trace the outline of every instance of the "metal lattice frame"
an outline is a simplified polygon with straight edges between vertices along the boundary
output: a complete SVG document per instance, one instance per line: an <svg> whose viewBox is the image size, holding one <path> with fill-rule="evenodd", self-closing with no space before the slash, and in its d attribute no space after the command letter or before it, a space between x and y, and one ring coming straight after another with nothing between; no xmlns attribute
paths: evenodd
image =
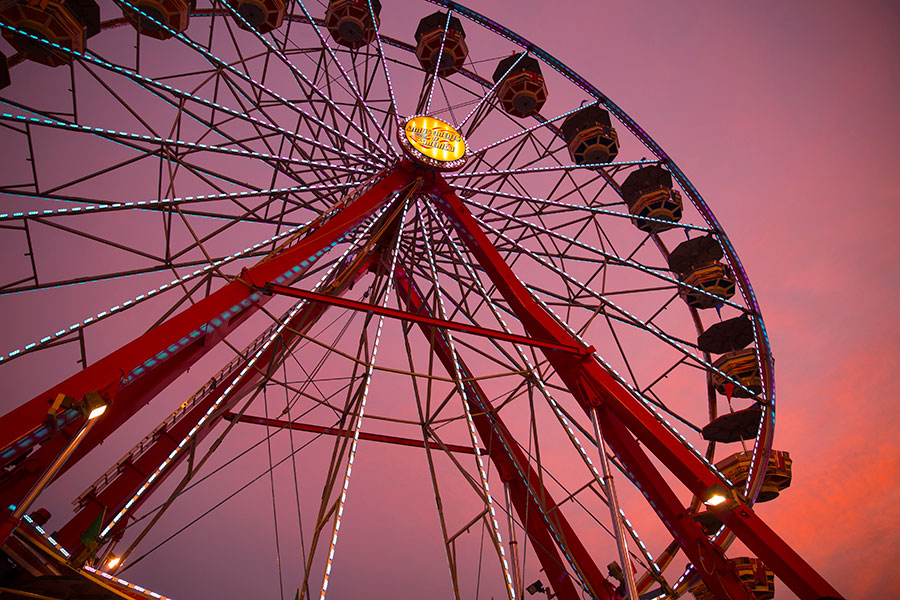
<svg viewBox="0 0 900 600"><path fill-rule="evenodd" d="M322 20L296 1L281 28L264 35L253 31L229 3L193 9L191 28L164 42L181 60L163 65L149 49L162 49L111 19L85 53L54 47L73 59L66 75L71 95L31 97L13 84L0 112L5 148L31 165L0 186L4 199L22 208L0 215L9 243L23 254L0 283L0 301L15 309L20 298L43 298L60 306L101 308L49 335L15 331L25 341L0 358L0 369L39 369L55 385L0 418L3 503L15 506L80 425L71 409L46 422L47 398L99 392L111 405L64 468L71 467L193 366L220 360L211 379L76 499L77 514L58 530L58 543L81 560L118 554L135 558L148 530L128 523L143 509L153 525L188 490L197 484L212 452L242 422L265 424L274 519L278 520L273 470L290 458L297 485L296 448L276 464L271 441L282 431L303 430L334 438L318 511L303 544L301 596L326 595L359 439L418 446L425 453L454 597L466 595L459 543L496 553L498 576L488 582L521 596L529 560L537 560L559 597L615 598L618 592L595 565L596 544L581 527L586 514L603 528L604 484L581 440L593 443L589 416L595 409L619 477L642 493L673 541L654 557L626 516L640 592L676 597L700 576L717 597L749 597L723 553L736 535L803 599L838 595L752 512L772 447L775 401L771 354L756 298L733 248L701 196L666 153L612 101L548 53L487 18L453 2L434 2L447 11L437 69L452 15L477 29L487 57L514 50L541 61L553 93L571 101L526 121L504 114L496 100L497 85L480 75L482 60L469 57L465 70L446 78L421 70L410 44L376 30L375 42L353 52L332 42ZM748 401L764 408L746 488L711 538L689 516L711 485L731 483L714 468L715 443L700 451L699 429L718 414L720 402L708 380L715 367L693 340L710 318L680 305L681 282L663 263L680 235L712 234L723 248L741 294L720 309L752 319L763 390ZM691 203L690 213L668 233L648 235L635 229L617 182L644 165L664 165ZM403 159L393 138L403 116L430 113L457 125L474 147L464 168L441 176ZM621 130L623 156L607 164L573 165L559 126L580 104L597 103L612 114ZM371 385L404 377L415 401L404 418L369 398ZM450 511L441 498L455 476L468 491L475 518ZM186 473L167 500L150 510L146 499L179 468ZM270 419L267 389L283 393L287 420ZM417 433L419 439L363 432L364 421ZM699 409L676 399L678 386L691 386L707 404ZM75 341L80 371L52 361ZM121 328L113 351L96 360L111 324ZM487 542L472 545L460 536L480 523ZM48 47L49 42L4 22L0 28ZM81 153L61 161L46 150L53 145ZM90 544L82 536L99 517L102 527ZM117 0L118 7L154 19L128 0ZM347 298L356 283L365 282L363 298ZM327 357L344 365L344 376L332 374ZM137 38L135 55L122 51L124 40ZM403 323L383 341L385 321ZM246 414L264 398L265 417ZM554 465L555 451L572 458ZM673 491L673 477L689 494Z"/></svg>

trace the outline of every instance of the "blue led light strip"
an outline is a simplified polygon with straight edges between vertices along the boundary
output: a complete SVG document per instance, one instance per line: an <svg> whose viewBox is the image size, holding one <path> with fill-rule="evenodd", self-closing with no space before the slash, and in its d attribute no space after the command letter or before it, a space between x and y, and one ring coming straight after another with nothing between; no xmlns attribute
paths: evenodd
<svg viewBox="0 0 900 600"><path fill-rule="evenodd" d="M279 133L290 139L298 139L327 151L334 152L354 160L358 158L341 150L295 133L249 115L244 112L238 111L199 97L174 87L140 75L135 72L81 52L76 51L5 23L0 22L0 28L53 48L57 51L74 56L103 68L123 75L137 83L173 94L178 97L190 100L222 112L243 121L249 121L265 129ZM297 110L310 120L316 120L314 116L308 115L286 99L258 83L231 66L214 57L220 67L234 73L284 103L286 107ZM365 152L363 148L348 138L343 138L350 144ZM205 52L205 50L188 40L188 44ZM323 128L330 129L325 123L319 123ZM143 13L145 18L155 20ZM183 37L180 33L176 37ZM168 29L165 25L161 27Z"/></svg>
<svg viewBox="0 0 900 600"><path fill-rule="evenodd" d="M44 118L28 117L4 112L0 114L0 120L10 121L94 134L104 138L111 137L190 149L219 153L265 160L269 160L300 165L318 167L325 169L350 172L360 174L370 175L375 171L352 167L305 160L238 149L147 135L75 124L57 120Z"/></svg>
<svg viewBox="0 0 900 600"><path fill-rule="evenodd" d="M63 556L67 559L71 557L70 553L64 548L50 535L40 526L34 523L33 519L28 514L22 516L26 522L34 527L37 532L45 539ZM15 506L10 506L10 510L14 510Z"/></svg>
<svg viewBox="0 0 900 600"><path fill-rule="evenodd" d="M82 569L87 572L104 578L114 582L127 588L133 592L137 592L147 597L157 600L174 600L170 597L161 595L157 593L102 571L100 571L88 565L83 565Z"/></svg>
<svg viewBox="0 0 900 600"><path fill-rule="evenodd" d="M580 205L545 199L496 190L453 184L449 184L451 188L490 196L521 200L541 204L560 207L565 210L581 211L643 221L662 223L677 228L706 232L712 231L706 227L682 223L670 220L647 217L584 205ZM467 198L459 197L464 202L469 202Z"/></svg>
<svg viewBox="0 0 900 600"><path fill-rule="evenodd" d="M281 334L287 323L307 302L301 301L295 305L285 321L281 322L258 351L254 355L219 397L180 443L149 477L133 496L101 532L100 538L104 538L167 467L172 464L177 456L214 412L239 384L246 374L252 369L259 358L267 349ZM375 218L373 218L363 231L329 269L318 283L313 287L313 291L317 290L323 285L334 270L346 257L360 245L360 240L364 238L379 216L386 210L390 203L388 201ZM292 277L299 267L295 267L275 280L286 281L288 277ZM341 238L318 252L316 256L321 256L326 250L335 246L344 239ZM303 262L315 260L314 256Z"/></svg>
<svg viewBox="0 0 900 600"><path fill-rule="evenodd" d="M348 189L358 186L361 181L354 182L288 187L204 195L190 196L122 202L113 202L106 204L89 204L89 200L74 198L58 197L39 194L30 195L7 191L0 192L0 194L24 198L63 202L84 203L86 204L73 207L10 213L0 213L0 221L41 217L67 216L97 212L109 212L119 210L165 210L171 206L201 202L293 193L304 191ZM207 218L215 218L232 220L236 217L230 217L215 215L195 215Z"/></svg>
<svg viewBox="0 0 900 600"><path fill-rule="evenodd" d="M312 221L293 228L215 262L206 265L188 274L141 294L133 299L128 300L99 313L95 316L86 318L80 323L76 323L53 334L8 353L6 356L0 355L0 363L39 349L54 340L78 330L90 324L106 318L114 314L144 301L165 290L173 288L185 282L200 276L219 266L229 263L259 249L264 246L289 236L308 226Z"/></svg>

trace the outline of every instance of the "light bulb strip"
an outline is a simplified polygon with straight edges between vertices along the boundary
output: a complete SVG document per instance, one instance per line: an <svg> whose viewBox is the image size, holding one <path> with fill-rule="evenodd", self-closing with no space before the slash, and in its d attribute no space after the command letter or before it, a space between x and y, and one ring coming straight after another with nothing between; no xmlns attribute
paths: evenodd
<svg viewBox="0 0 900 600"><path fill-rule="evenodd" d="M325 600L329 580L333 565L337 542L351 476L353 463L355 459L362 424L380 342L385 317L382 314L379 318L371 355L366 371L363 392L358 413L353 429L353 439L351 443L343 484L338 504L322 583L319 600ZM401 214L396 242L393 249L390 267L387 281L381 302L382 307L386 307L393 287L393 279L399 253L401 240L411 197L408 193L404 202L404 206Z"/></svg>

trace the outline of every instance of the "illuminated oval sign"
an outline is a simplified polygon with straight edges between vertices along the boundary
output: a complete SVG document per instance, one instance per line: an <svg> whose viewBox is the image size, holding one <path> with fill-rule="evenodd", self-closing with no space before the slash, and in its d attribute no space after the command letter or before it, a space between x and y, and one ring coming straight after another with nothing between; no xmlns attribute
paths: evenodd
<svg viewBox="0 0 900 600"><path fill-rule="evenodd" d="M404 122L399 135L401 144L408 154L416 160L430 167L441 170L453 170L462 166L466 159L467 146L464 138L454 127L438 119L428 116L419 115L411 117Z"/></svg>

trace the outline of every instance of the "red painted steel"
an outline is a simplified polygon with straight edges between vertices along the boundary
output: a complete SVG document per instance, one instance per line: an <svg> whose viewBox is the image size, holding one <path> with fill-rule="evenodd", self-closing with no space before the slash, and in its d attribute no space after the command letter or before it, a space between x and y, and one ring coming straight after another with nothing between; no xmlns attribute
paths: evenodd
<svg viewBox="0 0 900 600"><path fill-rule="evenodd" d="M352 300L343 298L329 296L282 285L273 284L263 287L263 291L270 292L310 300L316 302L324 302L354 310L368 312L393 318L435 326L442 328L531 346L557 350L579 355L588 355L589 350L579 345L569 345L508 333L504 331L483 328L468 324L455 322L439 319L433 317Z"/></svg>
<svg viewBox="0 0 900 600"><path fill-rule="evenodd" d="M268 418L246 415L239 415L235 413L226 413L223 417L228 420L280 428L288 428L294 430L337 436L352 437L354 431L344 429L300 423ZM388 435L359 432L358 439L405 446L425 448L425 441ZM428 447L437 450L445 449L451 452L467 454L474 454L474 448L453 444L446 444L442 446L436 442L428 442Z"/></svg>
<svg viewBox="0 0 900 600"><path fill-rule="evenodd" d="M595 406L604 406L614 418L611 422L619 421L695 495L701 496L720 479L713 473L592 356L579 359L550 350L542 351L586 412ZM463 241L506 300L511 311L519 318L529 335L543 339L553 339L563 344L572 343L576 340L534 299L503 260L476 221L443 178L435 174L434 198ZM760 527L761 519L747 517L746 526L733 530L743 542L804 600L840 596L831 586L794 552L786 556L779 555L775 548L786 549L786 544L770 529ZM703 567L697 569L717 598L747 598L748 594L731 565L725 560L718 548L706 539L697 523L682 519L668 528L693 563L711 564L716 576L710 576ZM661 486L669 492L657 490L659 494L673 494L664 481L647 480L649 473L635 472L638 481L644 487ZM627 459L628 450L622 446L624 439L610 440L610 446L622 462ZM740 501L736 510L752 514L752 509ZM687 510L679 504L679 512L687 514Z"/></svg>
<svg viewBox="0 0 900 600"><path fill-rule="evenodd" d="M510 487L510 496L517 513L557 597L563 600L580 600L582 596L566 570L564 560L560 553L560 548L571 557L581 578L596 599L612 599L617 597L613 586L604 578L586 549L555 503L489 400L461 358L456 355L467 398L475 401L471 409L473 421L484 446L489 449L490 458ZM395 273L397 293L413 312L427 315L429 310L420 293L402 267L397 267ZM448 373L453 374L455 369L452 349L438 328L422 319L418 324Z"/></svg>
<svg viewBox="0 0 900 600"><path fill-rule="evenodd" d="M104 528L134 495L156 469L170 454L231 383L233 378L229 377L219 382L181 418L156 436L151 445L134 461L125 463L117 472L114 479L98 494L88 494L84 499L78 513L59 530L56 539L75 556L84 548L80 537L101 513L105 511ZM329 307L326 303L305 306L289 320L279 343L274 343L262 353L256 363L266 368L280 364L286 346L298 337L296 332L306 333ZM230 397L195 435L195 445L200 443L217 425L223 412L231 409L242 397L251 392L266 377L265 373L255 369L250 369L232 391ZM173 461L150 485L132 507L132 511L136 511L190 454L188 446ZM352 279L348 278L343 285L335 289L335 293L342 293ZM367 267L365 263L359 266L360 272Z"/></svg>
<svg viewBox="0 0 900 600"><path fill-rule="evenodd" d="M0 418L0 447L4 447L42 424L47 408L47 401L61 392L78 399L89 391L100 391L111 405L60 472L70 467L185 371L233 329L267 300L253 286L237 279L92 365ZM392 194L410 184L417 168L410 163L400 163L349 204L320 220L313 231L290 247L243 272L242 277L256 285L263 285L291 272L290 280L297 276L292 269L335 242L383 205ZM0 490L0 501L6 506L17 503L68 440L66 434L57 434L32 454L24 464L18 465L16 477ZM123 376L214 319L254 296L258 298L226 322L177 351L153 369L152 375L139 378L120 389Z"/></svg>

